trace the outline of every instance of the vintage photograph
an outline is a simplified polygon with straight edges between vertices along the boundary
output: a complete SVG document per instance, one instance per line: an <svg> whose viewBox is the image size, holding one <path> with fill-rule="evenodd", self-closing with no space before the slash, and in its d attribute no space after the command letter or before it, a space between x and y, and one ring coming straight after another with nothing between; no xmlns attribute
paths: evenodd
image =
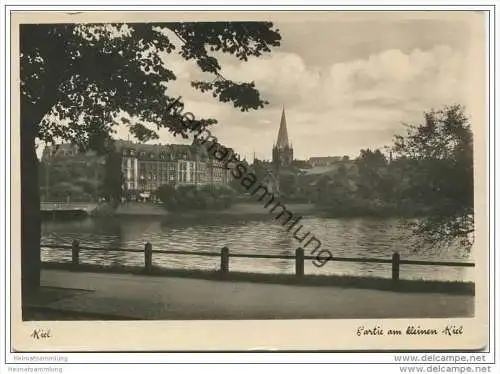
<svg viewBox="0 0 500 374"><path fill-rule="evenodd" d="M477 164L478 135L483 142L486 123L472 111L486 105L471 87L485 63L474 44L484 53L484 13L478 12L363 12L274 13L218 15L216 19L158 13L150 19L137 21L125 15L64 14L61 21L49 14L18 23L19 82L19 148L20 172L20 294L23 321L326 320L442 319L439 328L417 323L392 331L392 335L453 336L463 334L464 327L451 319L477 318L477 306L478 262L486 259L487 247L477 247L477 202L485 207L484 196L477 197L477 176L485 174L485 163ZM377 325L360 323L353 335L391 335ZM51 330L42 328L33 330L34 338L43 339Z"/></svg>

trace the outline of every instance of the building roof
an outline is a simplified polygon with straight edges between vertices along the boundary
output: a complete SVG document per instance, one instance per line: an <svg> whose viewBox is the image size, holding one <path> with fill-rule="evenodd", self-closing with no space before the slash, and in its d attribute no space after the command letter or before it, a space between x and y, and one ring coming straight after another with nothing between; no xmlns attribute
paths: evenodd
<svg viewBox="0 0 500 374"><path fill-rule="evenodd" d="M301 169L301 172L305 175L318 175L329 174L334 172L338 169L338 165L332 165L328 166L316 166L311 168L305 169Z"/></svg>
<svg viewBox="0 0 500 374"><path fill-rule="evenodd" d="M310 163L319 162L333 162L342 160L342 157L338 156L325 156L323 157L310 157L309 160Z"/></svg>
<svg viewBox="0 0 500 374"><path fill-rule="evenodd" d="M187 151L195 148L190 145L182 144L155 144L137 143L130 141L123 140L117 139L119 140L115 140L115 148L118 150L125 148L129 149L133 149L136 151L154 152L167 151Z"/></svg>
<svg viewBox="0 0 500 374"><path fill-rule="evenodd" d="M231 148L227 148L217 143L214 145L217 146L209 151L206 146L194 142L191 144L153 144L135 143L130 141L120 140L115 140L115 149L120 152L128 151L127 152L133 151L139 159L156 160L175 160L183 158L189 160L197 159L198 160L218 160L215 156L215 151L218 149L225 154L226 150L229 158L235 151Z"/></svg>
<svg viewBox="0 0 500 374"><path fill-rule="evenodd" d="M280 125L277 141L276 146L278 149L290 148L288 137L286 120L285 111L284 107L283 107Z"/></svg>
<svg viewBox="0 0 500 374"><path fill-rule="evenodd" d="M167 152L175 152L190 151L197 150L199 147L187 144L155 144L135 143L130 141L116 140L115 142L115 146L117 149L121 149L125 148L130 149L134 149L135 151L156 152L166 151Z"/></svg>

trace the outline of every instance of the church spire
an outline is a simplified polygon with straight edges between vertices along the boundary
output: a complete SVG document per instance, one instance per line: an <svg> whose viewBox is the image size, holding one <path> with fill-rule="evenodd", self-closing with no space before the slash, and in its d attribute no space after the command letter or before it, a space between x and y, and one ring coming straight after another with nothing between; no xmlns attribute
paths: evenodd
<svg viewBox="0 0 500 374"><path fill-rule="evenodd" d="M287 148L289 148L288 134L287 133L286 119L284 106L283 105L281 120L280 125L277 142L276 147L280 149Z"/></svg>

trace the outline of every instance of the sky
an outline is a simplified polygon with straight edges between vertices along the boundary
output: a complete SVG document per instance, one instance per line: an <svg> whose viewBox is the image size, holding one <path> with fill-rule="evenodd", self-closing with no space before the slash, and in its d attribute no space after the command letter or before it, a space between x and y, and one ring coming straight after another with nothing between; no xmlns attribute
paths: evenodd
<svg viewBox="0 0 500 374"><path fill-rule="evenodd" d="M263 99L271 102L265 108L255 111L241 112L228 103L221 103L210 94L197 92L190 86L190 82L201 77L198 67L175 54L164 55L165 65L174 70L178 80L169 86L168 93L172 96L181 96L186 105L185 110L193 113L197 117L210 117L218 120L218 124L211 128L211 132L225 145L232 147L244 158L270 159L272 147L277 138L282 108L286 110L288 133L297 160L320 156L356 156L362 148L376 148L391 144L394 135L404 133L403 123L418 123L422 121L424 111L456 103L468 106L471 94L467 90L471 67L470 52L474 36L468 17L441 16L425 17L420 13L401 15L374 13L343 14L317 19L305 17L300 21L278 21L274 22L282 37L281 45L266 55L243 62L231 57L221 57L220 63L224 77L236 81L255 81ZM159 143L187 143L162 130ZM119 128L117 137L126 139L128 135L126 128Z"/></svg>

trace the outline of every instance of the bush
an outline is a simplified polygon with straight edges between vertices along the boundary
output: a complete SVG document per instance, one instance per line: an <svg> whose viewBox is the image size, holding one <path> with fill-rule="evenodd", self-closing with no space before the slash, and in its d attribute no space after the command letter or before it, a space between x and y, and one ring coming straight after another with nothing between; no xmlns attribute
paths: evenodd
<svg viewBox="0 0 500 374"><path fill-rule="evenodd" d="M212 209L216 210L229 208L234 202L236 198L236 194L234 190L228 186L222 185L203 185L199 186L191 185L183 185L175 187L168 185L162 185L157 192L157 196L163 204L165 208L173 211L188 210L208 210Z"/></svg>

